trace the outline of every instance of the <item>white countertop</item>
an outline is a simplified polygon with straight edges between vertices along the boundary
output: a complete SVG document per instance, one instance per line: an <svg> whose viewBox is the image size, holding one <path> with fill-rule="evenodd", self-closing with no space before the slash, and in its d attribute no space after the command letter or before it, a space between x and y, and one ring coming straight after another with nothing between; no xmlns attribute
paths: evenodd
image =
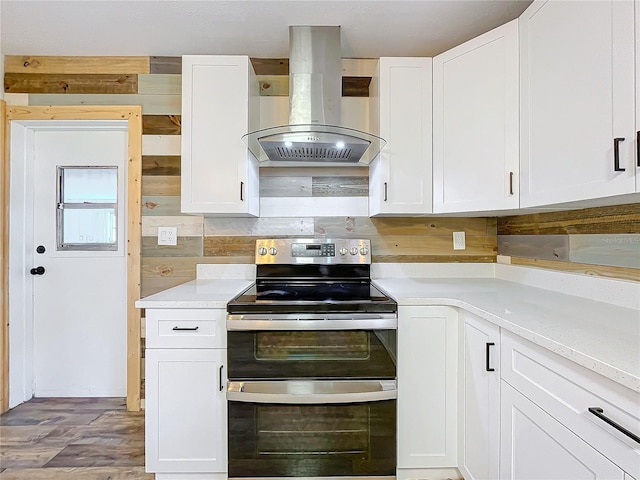
<svg viewBox="0 0 640 480"><path fill-rule="evenodd" d="M507 269L516 281L509 281L493 278L468 278L465 273L487 276L475 266L446 267L440 271L430 264L425 271L413 265L411 273L403 265L383 267L374 282L396 300L399 305L441 305L462 308L499 326L640 393L640 310L635 308L640 285L636 282L614 282L583 277L577 275L538 273L524 269ZM137 308L225 308L228 301L251 284L254 271L244 266L226 266L222 269L198 271L208 278L195 280L136 301ZM518 282L531 280L526 275L544 275L536 280L540 286L566 291L569 284L573 290L570 296ZM623 292L631 300L621 306L588 298L612 298L611 292ZM426 271L433 273L439 274L449 278L431 278L419 276ZM218 275L233 278L211 279ZM402 278L389 278L400 273ZM415 275L421 278L404 278Z"/></svg>
<svg viewBox="0 0 640 480"><path fill-rule="evenodd" d="M420 278L397 279L376 279L375 284L397 300L399 305L442 305L462 308L518 335L640 393L640 311L618 306L497 279L450 278L446 279Z"/></svg>
<svg viewBox="0 0 640 480"><path fill-rule="evenodd" d="M203 308L226 309L227 302L243 290L250 286L254 282L250 280L236 279L197 279L149 296L135 302L136 308Z"/></svg>

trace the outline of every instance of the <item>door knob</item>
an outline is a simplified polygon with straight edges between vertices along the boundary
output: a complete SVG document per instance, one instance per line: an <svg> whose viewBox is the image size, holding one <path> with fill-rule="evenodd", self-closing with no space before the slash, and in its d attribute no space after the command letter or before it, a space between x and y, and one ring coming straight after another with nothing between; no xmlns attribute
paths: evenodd
<svg viewBox="0 0 640 480"><path fill-rule="evenodd" d="M45 272L45 268L42 266L37 266L39 267L32 268L29 272L33 275L43 275Z"/></svg>

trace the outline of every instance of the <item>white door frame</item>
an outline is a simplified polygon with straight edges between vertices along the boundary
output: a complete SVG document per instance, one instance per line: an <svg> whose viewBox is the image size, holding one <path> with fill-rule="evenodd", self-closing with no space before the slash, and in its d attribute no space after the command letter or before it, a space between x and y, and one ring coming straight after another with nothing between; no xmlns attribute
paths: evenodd
<svg viewBox="0 0 640 480"><path fill-rule="evenodd" d="M31 280L27 281L27 273L32 262L32 250L17 238L30 238L27 231L30 227L21 213L30 209L29 184L26 180L30 177L29 162L24 162L30 155L28 150L29 138L36 128L33 121L60 120L117 120L125 122L128 131L127 208L127 409L134 411L140 410L140 381L141 377L140 340L140 312L133 303L140 297L141 201L141 155L142 115L140 106L74 106L52 107L14 107L8 106L3 124L5 131L5 143L1 183L4 187L2 224L3 228L3 240L8 239L8 251L3 250L2 326L0 347L3 361L2 378L2 396L0 400L0 413L9 407L9 393L14 404L16 399L29 399L33 391L33 364L31 346L33 324L31 292ZM16 340L23 351L12 357L11 367L20 377L9 378L9 334L13 345ZM9 224L14 231L19 228L19 234L9 236L8 230ZM13 191L9 192L9 175ZM6 218L9 210L12 214L12 219ZM9 290L14 301L10 305ZM9 385L19 392L9 391ZM15 325L14 329L9 329L11 324ZM11 166L13 173L8 174Z"/></svg>

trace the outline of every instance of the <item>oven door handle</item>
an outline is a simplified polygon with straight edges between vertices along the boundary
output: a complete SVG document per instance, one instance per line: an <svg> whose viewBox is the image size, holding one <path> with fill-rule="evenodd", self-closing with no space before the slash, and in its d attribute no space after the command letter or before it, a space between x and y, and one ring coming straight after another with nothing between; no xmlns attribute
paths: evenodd
<svg viewBox="0 0 640 480"><path fill-rule="evenodd" d="M372 330L397 329L397 317L394 315L369 318L343 319L333 319L329 318L317 319L308 319L304 318L296 319L276 319L267 317L251 318L245 316L240 319L236 319L230 315L227 319L227 330L232 331L245 331L304 330Z"/></svg>
<svg viewBox="0 0 640 480"><path fill-rule="evenodd" d="M288 404L340 404L370 402L397 399L396 380L383 380L367 381L362 381L262 381L228 382L227 395L227 400L232 401L252 403Z"/></svg>

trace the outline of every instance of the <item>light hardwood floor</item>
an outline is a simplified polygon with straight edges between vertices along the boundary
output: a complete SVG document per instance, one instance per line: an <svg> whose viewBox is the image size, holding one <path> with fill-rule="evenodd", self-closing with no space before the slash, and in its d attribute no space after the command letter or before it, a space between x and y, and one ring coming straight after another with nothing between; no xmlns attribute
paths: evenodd
<svg viewBox="0 0 640 480"><path fill-rule="evenodd" d="M0 480L145 480L153 480L154 475L144 473L144 412L126 412L125 398L58 398L54 399L33 399L11 410L0 416Z"/></svg>

